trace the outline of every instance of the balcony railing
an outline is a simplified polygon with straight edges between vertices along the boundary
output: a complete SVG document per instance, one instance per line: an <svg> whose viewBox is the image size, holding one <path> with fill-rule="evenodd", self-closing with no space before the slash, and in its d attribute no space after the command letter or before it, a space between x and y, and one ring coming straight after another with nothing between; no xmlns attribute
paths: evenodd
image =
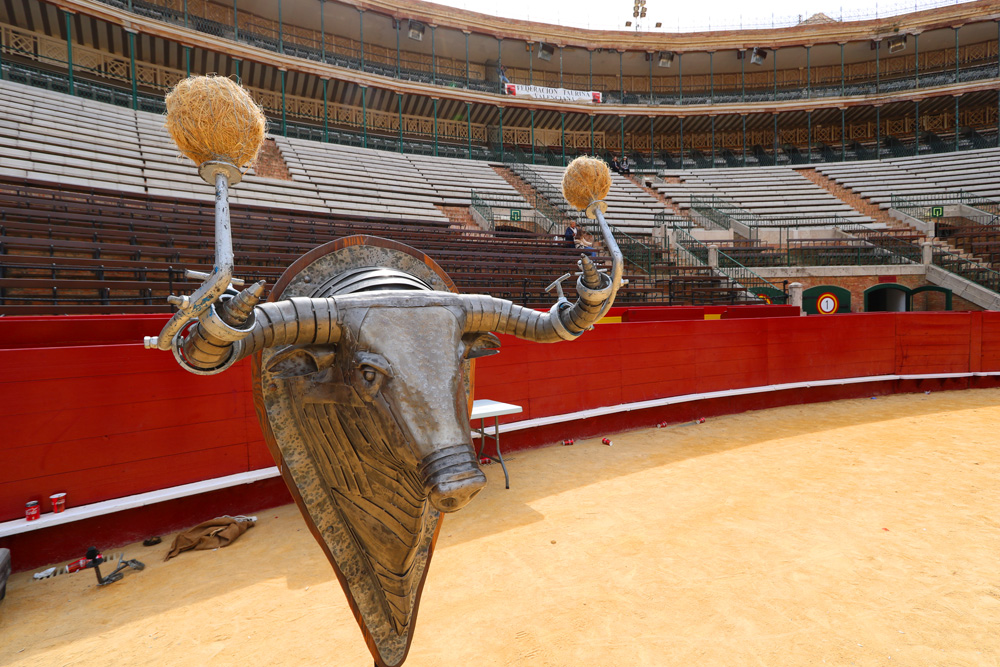
<svg viewBox="0 0 1000 667"><path fill-rule="evenodd" d="M435 65L430 68L411 54L398 50L393 63L367 56L360 48L326 45L317 31L294 29L294 34L285 35L252 15L239 21L239 25L199 16L169 6L166 0L155 2L144 0L98 0L114 7L153 19L187 27L216 37L240 42L256 47L305 59L393 78L499 94L503 94L503 84L498 81L489 81L444 58L441 67ZM738 88L707 87L679 89L654 88L650 91L634 93L619 90L603 90L605 103L632 105L680 105L792 100L843 96L876 95L1000 77L1000 62L984 56L967 58L956 67L946 62L925 71L861 78L823 78L807 86L800 82L779 87L773 83L742 85Z"/></svg>

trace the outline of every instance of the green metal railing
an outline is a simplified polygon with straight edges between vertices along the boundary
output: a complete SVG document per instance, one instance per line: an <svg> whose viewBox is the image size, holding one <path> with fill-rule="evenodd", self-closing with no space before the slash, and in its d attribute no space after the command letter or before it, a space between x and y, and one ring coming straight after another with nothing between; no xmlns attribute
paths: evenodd
<svg viewBox="0 0 1000 667"><path fill-rule="evenodd" d="M772 303L783 304L787 302L787 293L783 290L761 277L745 266L727 254L721 251L717 251L718 261L717 267L708 267L713 268L752 297L766 300ZM709 254L709 246L682 229L675 229L676 248L682 249L703 266L708 266Z"/></svg>
<svg viewBox="0 0 1000 667"><path fill-rule="evenodd" d="M994 292L1000 293L1000 273L980 263L962 257L956 254L938 248L934 251L932 260L934 265L979 285Z"/></svg>
<svg viewBox="0 0 1000 667"><path fill-rule="evenodd" d="M482 216L486 223L487 230L491 231L495 230L495 224L493 209L475 190L471 190L471 202L470 207Z"/></svg>
<svg viewBox="0 0 1000 667"><path fill-rule="evenodd" d="M842 231L863 240L881 249L886 252L887 263L891 264L914 263L918 264L922 262L922 248L918 245L896 237L884 231L862 224L852 224L839 227Z"/></svg>
<svg viewBox="0 0 1000 667"><path fill-rule="evenodd" d="M660 228L664 227L675 228L690 229L694 227L694 222L690 217L684 218L678 217L662 211L654 214L654 228Z"/></svg>
<svg viewBox="0 0 1000 667"><path fill-rule="evenodd" d="M849 220L840 216L808 217L791 219L762 217L714 195L708 198L692 197L690 209L699 215L698 221L723 229L732 229L733 223L737 223L748 229L748 236L752 239L758 239L761 229L779 229L810 227L823 227L838 228L855 224Z"/></svg>
<svg viewBox="0 0 1000 667"><path fill-rule="evenodd" d="M936 195L891 195L890 204L892 208L903 212L915 218L926 221L932 221L937 218L943 217L943 208L947 206L963 205L976 209L991 216L991 224L995 224L1000 216L1000 202L962 191L946 192Z"/></svg>

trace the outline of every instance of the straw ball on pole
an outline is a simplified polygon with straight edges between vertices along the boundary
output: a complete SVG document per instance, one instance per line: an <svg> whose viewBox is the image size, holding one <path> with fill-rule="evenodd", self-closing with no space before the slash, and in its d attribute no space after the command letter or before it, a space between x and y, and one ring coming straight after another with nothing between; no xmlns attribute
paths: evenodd
<svg viewBox="0 0 1000 667"><path fill-rule="evenodd" d="M604 200L610 189L612 181L609 167L605 162L599 159L585 156L580 156L573 160L565 170L562 181L562 188L563 194L569 204L578 210L585 210L589 219L595 218L597 207L603 213L608 208Z"/></svg>
<svg viewBox="0 0 1000 667"><path fill-rule="evenodd" d="M199 166L209 161L221 161L232 165L242 171L250 167L255 161L265 138L267 121L261 108L244 88L227 77L210 75L189 77L179 82L167 95L165 100L167 109L165 125L181 152Z"/></svg>

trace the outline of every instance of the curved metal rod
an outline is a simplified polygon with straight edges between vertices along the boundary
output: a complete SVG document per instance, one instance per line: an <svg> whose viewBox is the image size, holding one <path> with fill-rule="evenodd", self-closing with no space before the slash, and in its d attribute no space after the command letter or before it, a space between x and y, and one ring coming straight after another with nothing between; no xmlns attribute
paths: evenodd
<svg viewBox="0 0 1000 667"><path fill-rule="evenodd" d="M170 350L174 336L191 320L200 317L228 288L233 278L234 260L228 191L229 187L229 178L226 172L221 169L215 172L215 262L212 274L205 281L192 295L182 298L178 312L165 324L155 341L155 346L161 350ZM152 340L148 340L147 346L151 346Z"/></svg>
<svg viewBox="0 0 1000 667"><path fill-rule="evenodd" d="M610 298L605 302L600 311L598 319L604 316L610 309L621 286L624 262L623 255L619 247L612 234L610 227L604 217L602 210L600 206L595 206L594 211L604 237L605 244L612 259L611 281L612 287L612 292Z"/></svg>

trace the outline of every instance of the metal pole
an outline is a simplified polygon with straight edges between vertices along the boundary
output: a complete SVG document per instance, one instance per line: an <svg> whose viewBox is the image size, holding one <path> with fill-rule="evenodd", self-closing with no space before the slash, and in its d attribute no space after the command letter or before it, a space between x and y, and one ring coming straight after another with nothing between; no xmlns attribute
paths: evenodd
<svg viewBox="0 0 1000 667"><path fill-rule="evenodd" d="M533 85L533 63L534 57L533 50L528 50L529 68L529 85Z"/></svg>
<svg viewBox="0 0 1000 667"><path fill-rule="evenodd" d="M811 139L812 137L811 116L812 112L810 109L807 113L807 163L811 163L811 149L812 143Z"/></svg>
<svg viewBox="0 0 1000 667"><path fill-rule="evenodd" d="M619 116L620 120L620 130L621 152L621 156L624 160L625 150L624 127L624 116Z"/></svg>
<svg viewBox="0 0 1000 667"><path fill-rule="evenodd" d="M841 150L841 160L842 162L846 161L846 118L845 120L846 109L843 107L841 107Z"/></svg>
<svg viewBox="0 0 1000 667"><path fill-rule="evenodd" d="M72 42L72 13L64 11L65 17L66 36L67 48L68 84L68 91L71 96L75 94L73 61ZM0 65L0 77L2 77L2 65Z"/></svg>
<svg viewBox="0 0 1000 667"><path fill-rule="evenodd" d="M880 110L881 105L876 105L876 159L879 160L881 159L881 133Z"/></svg>
<svg viewBox="0 0 1000 667"><path fill-rule="evenodd" d="M714 51L709 51L710 63L710 101L714 104Z"/></svg>
<svg viewBox="0 0 1000 667"><path fill-rule="evenodd" d="M592 155L596 154L596 149L594 129L594 115L590 113L590 125L591 147L591 153ZM1000 96L1000 93L997 94Z"/></svg>
<svg viewBox="0 0 1000 667"><path fill-rule="evenodd" d="M715 146L715 122L716 116L712 115L710 118L711 124L711 167L714 168L716 167L715 160L716 153Z"/></svg>
<svg viewBox="0 0 1000 667"><path fill-rule="evenodd" d="M960 95L955 95L955 107L954 118L955 122L954 139L954 150L957 152L959 149L959 105Z"/></svg>
<svg viewBox="0 0 1000 667"><path fill-rule="evenodd" d="M841 74L841 96L844 96L845 92L845 73L844 50L844 43L840 43L840 52Z"/></svg>
<svg viewBox="0 0 1000 667"><path fill-rule="evenodd" d="M188 0L183 0L184 27L188 27Z"/></svg>
<svg viewBox="0 0 1000 667"><path fill-rule="evenodd" d="M680 168L683 169L684 167L684 117L680 117L679 143L680 149Z"/></svg>
<svg viewBox="0 0 1000 667"><path fill-rule="evenodd" d="M189 77L191 76L191 47L187 46L184 46L185 62L186 76Z"/></svg>
<svg viewBox="0 0 1000 667"><path fill-rule="evenodd" d="M772 73L773 85L773 100L776 101L777 99L777 56L778 50L773 48L772 52L773 74Z"/></svg>
<svg viewBox="0 0 1000 667"><path fill-rule="evenodd" d="M234 37L235 41L239 41L238 15L237 2L239 0L233 0L233 6L234 28Z"/></svg>
<svg viewBox="0 0 1000 667"><path fill-rule="evenodd" d="M283 53L283 30L282 9L282 5L281 0L278 0L278 12L279 34L278 49L279 53Z"/></svg>
<svg viewBox="0 0 1000 667"><path fill-rule="evenodd" d="M471 120L471 102L466 101L467 123L468 151L468 157L471 161L472 157L472 143Z"/></svg>
<svg viewBox="0 0 1000 667"><path fill-rule="evenodd" d="M746 114L742 114L742 166L746 168L746 142Z"/></svg>
<svg viewBox="0 0 1000 667"><path fill-rule="evenodd" d="M403 151L403 134L402 93L397 93L398 111L398 149L401 154Z"/></svg>
<svg viewBox="0 0 1000 667"><path fill-rule="evenodd" d="M954 26L955 42L955 82L958 83L959 79L959 64L960 60L959 51L959 32L960 26Z"/></svg>
<svg viewBox="0 0 1000 667"><path fill-rule="evenodd" d="M320 21L321 43L321 59L325 64L325 18L324 14L325 0L320 0Z"/></svg>
<svg viewBox="0 0 1000 667"><path fill-rule="evenodd" d="M280 75L282 106L281 126L282 136L287 136L287 122L286 99L286 69L280 69Z"/></svg>
<svg viewBox="0 0 1000 667"><path fill-rule="evenodd" d="M328 106L328 80L324 78L322 81L323 85L323 109L324 131L324 142L329 142Z"/></svg>
<svg viewBox="0 0 1000 667"><path fill-rule="evenodd" d="M559 63L560 67L559 78L559 87L562 88L564 84L563 83L563 46L559 46Z"/></svg>
<svg viewBox="0 0 1000 667"><path fill-rule="evenodd" d="M2 51L3 53L2 45L0 45L0 80L1 82L4 78L3 69L3 56Z"/></svg>
<svg viewBox="0 0 1000 667"><path fill-rule="evenodd" d="M439 139L438 130L438 99L433 97L433 128L434 134L433 153L436 158L438 155L438 143Z"/></svg>
<svg viewBox="0 0 1000 667"><path fill-rule="evenodd" d="M565 133L565 112L560 112L561 120L561 132L562 154L561 158L562 166L566 166L566 156Z"/></svg>
<svg viewBox="0 0 1000 667"><path fill-rule="evenodd" d="M589 57L588 74L588 89L593 91L593 75L592 66L593 54L593 50L588 50ZM998 70L1000 70L1000 56L998 56Z"/></svg>
<svg viewBox="0 0 1000 667"><path fill-rule="evenodd" d="M400 78L400 33L401 23L398 19L396 21L396 78Z"/></svg>
<svg viewBox="0 0 1000 667"><path fill-rule="evenodd" d="M678 75L679 97L678 104L683 104L683 67L682 54L677 52L676 57L678 64Z"/></svg>
<svg viewBox="0 0 1000 667"><path fill-rule="evenodd" d="M745 66L747 51L743 49L742 54L743 57L740 59L741 67L741 101L745 101Z"/></svg>
<svg viewBox="0 0 1000 667"><path fill-rule="evenodd" d="M530 111L530 131L531 153L531 162L534 166L535 162L535 147L534 124L534 111L533 107Z"/></svg>
<svg viewBox="0 0 1000 667"><path fill-rule="evenodd" d="M649 53L649 103L653 105L653 59L655 55L654 53Z"/></svg>
<svg viewBox="0 0 1000 667"><path fill-rule="evenodd" d="M778 151L778 140L777 117L777 113L773 113L773 151L775 163L777 163Z"/></svg>
<svg viewBox="0 0 1000 667"><path fill-rule="evenodd" d="M654 129L654 117L650 115L650 159L651 167L652 169L655 162Z"/></svg>
<svg viewBox="0 0 1000 667"><path fill-rule="evenodd" d="M469 31L463 31L465 36L465 51L466 69L465 78L466 88L470 87L469 86L470 71L469 56Z"/></svg>
<svg viewBox="0 0 1000 667"><path fill-rule="evenodd" d="M136 70L135 47L135 33L128 30L130 57L130 73L132 96L132 106L133 110L138 110Z"/></svg>
<svg viewBox="0 0 1000 667"><path fill-rule="evenodd" d="M876 94L878 94L880 90L880 54L881 40L877 40L876 43Z"/></svg>
<svg viewBox="0 0 1000 667"><path fill-rule="evenodd" d="M432 84L436 84L436 26L431 24L432 40Z"/></svg>
<svg viewBox="0 0 1000 667"><path fill-rule="evenodd" d="M811 48L808 44L806 47L807 63L807 99L811 99Z"/></svg>
<svg viewBox="0 0 1000 667"><path fill-rule="evenodd" d="M618 51L618 89L621 93L622 97L622 104L625 104L625 78L622 72L622 57L623 51Z"/></svg>
<svg viewBox="0 0 1000 667"><path fill-rule="evenodd" d="M501 162L503 162L505 158L504 136L503 123L503 115L504 107L499 107L499 136L500 144Z"/></svg>
<svg viewBox="0 0 1000 667"><path fill-rule="evenodd" d="M363 18L364 10L359 8L359 37L360 59L360 66L363 71L365 67L364 33L363 28L364 27Z"/></svg>
<svg viewBox="0 0 1000 667"><path fill-rule="evenodd" d="M914 132L915 146L914 155L919 155L920 141L920 123L919 100L914 100L914 107L915 111L914 113L915 119Z"/></svg>
<svg viewBox="0 0 1000 667"><path fill-rule="evenodd" d="M241 77L240 68L241 60L237 58L234 58L235 74L237 80L237 84L241 82Z"/></svg>
<svg viewBox="0 0 1000 667"><path fill-rule="evenodd" d="M363 142L362 144L363 148L367 148L367 86L361 86L362 98L362 138Z"/></svg>
<svg viewBox="0 0 1000 667"><path fill-rule="evenodd" d="M914 81L914 88L919 88L919 34L914 34L914 52L915 58ZM998 26L1000 26L1000 22L998 22ZM998 54L1000 54L1000 50L998 50Z"/></svg>

